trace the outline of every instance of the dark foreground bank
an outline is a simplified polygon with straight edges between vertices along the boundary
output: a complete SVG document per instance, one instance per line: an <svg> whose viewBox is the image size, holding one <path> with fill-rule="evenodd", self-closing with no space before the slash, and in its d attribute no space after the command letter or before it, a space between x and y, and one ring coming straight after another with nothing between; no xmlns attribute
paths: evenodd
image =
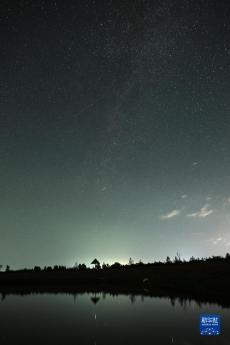
<svg viewBox="0 0 230 345"><path fill-rule="evenodd" d="M0 293L4 294L15 293L46 292L66 292L70 293L87 292L99 292L137 294L141 294L187 298L194 298L201 301L216 302L225 306L230 306L230 299L229 295L230 287L230 260L222 260L214 262L183 262L171 264L152 264L136 266L124 266L112 268L75 270L71 269L56 271L41 271L27 270L3 272L0 273Z"/></svg>

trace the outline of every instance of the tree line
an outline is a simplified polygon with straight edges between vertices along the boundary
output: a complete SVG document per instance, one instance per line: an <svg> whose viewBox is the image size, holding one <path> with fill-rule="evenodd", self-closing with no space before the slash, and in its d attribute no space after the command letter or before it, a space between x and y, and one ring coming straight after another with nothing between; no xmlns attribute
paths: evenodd
<svg viewBox="0 0 230 345"><path fill-rule="evenodd" d="M41 267L37 265L30 269L26 268L17 270L18 271L23 271L46 272L52 272L75 271L82 271L94 269L108 270L109 269L116 269L132 267L144 267L164 265L187 264L191 264L209 262L219 262L230 261L230 254L228 253L224 256L216 256L197 258L193 256L188 260L182 259L180 254L181 253L177 252L174 258L171 259L168 255L164 261L155 261L151 263L145 263L140 260L136 263L131 257L127 264L122 264L118 262L114 262L113 264L104 263L100 264L100 263L97 259L93 259L95 263L93 268L88 266L84 263L74 263L73 267L69 267L62 265L47 266ZM15 270L11 270L10 266L8 265L5 266L5 270L3 265L0 265L0 272L11 272Z"/></svg>

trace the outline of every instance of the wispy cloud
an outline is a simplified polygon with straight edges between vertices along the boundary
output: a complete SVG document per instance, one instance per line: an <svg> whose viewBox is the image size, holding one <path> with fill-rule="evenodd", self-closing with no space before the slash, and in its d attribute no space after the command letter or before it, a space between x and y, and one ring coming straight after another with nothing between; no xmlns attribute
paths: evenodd
<svg viewBox="0 0 230 345"><path fill-rule="evenodd" d="M160 216L161 219L164 220L173 218L177 216L181 213L181 211L177 209L175 209L165 214Z"/></svg>
<svg viewBox="0 0 230 345"><path fill-rule="evenodd" d="M218 244L219 242L223 240L223 238L221 237L214 239L213 242L214 245Z"/></svg>
<svg viewBox="0 0 230 345"><path fill-rule="evenodd" d="M207 205L204 205L201 209L196 212L189 214L187 214L187 217L200 218L205 218L213 213L214 211L213 209L209 208L209 204L205 204Z"/></svg>
<svg viewBox="0 0 230 345"><path fill-rule="evenodd" d="M187 194L183 194L182 196L181 194L181 199L184 199L188 197L188 195Z"/></svg>
<svg viewBox="0 0 230 345"><path fill-rule="evenodd" d="M223 234L213 234L213 237L209 238L210 239L205 239L204 241L208 246L213 245L215 246L224 249L222 248L227 247L229 250L230 244L230 235L227 233Z"/></svg>

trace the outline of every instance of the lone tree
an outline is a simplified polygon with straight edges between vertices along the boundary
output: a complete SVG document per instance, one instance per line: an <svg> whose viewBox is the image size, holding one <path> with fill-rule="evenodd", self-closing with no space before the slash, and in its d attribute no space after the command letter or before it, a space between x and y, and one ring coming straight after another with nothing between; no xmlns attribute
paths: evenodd
<svg viewBox="0 0 230 345"><path fill-rule="evenodd" d="M180 252L177 252L174 260L174 263L178 263L181 262L181 256Z"/></svg>
<svg viewBox="0 0 230 345"><path fill-rule="evenodd" d="M128 264L130 265L130 266L134 264L134 261L130 256Z"/></svg>
<svg viewBox="0 0 230 345"><path fill-rule="evenodd" d="M171 260L169 256L167 256L166 259L166 263L171 263Z"/></svg>
<svg viewBox="0 0 230 345"><path fill-rule="evenodd" d="M90 263L94 265L94 268L99 269L101 268L100 263L96 258Z"/></svg>

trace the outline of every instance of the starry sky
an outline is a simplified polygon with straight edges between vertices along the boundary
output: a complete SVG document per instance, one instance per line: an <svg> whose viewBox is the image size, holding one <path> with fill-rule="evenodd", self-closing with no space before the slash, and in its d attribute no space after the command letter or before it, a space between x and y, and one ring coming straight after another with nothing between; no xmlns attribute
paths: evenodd
<svg viewBox="0 0 230 345"><path fill-rule="evenodd" d="M38 0L1 1L0 6L0 188L0 262L16 268L60 264L71 266L76 262L89 264L96 256L100 261L127 263L130 256L136 261L150 262L175 256L180 251L181 257L223 255L230 250L230 57L230 2L222 0L101 0Z"/></svg>

